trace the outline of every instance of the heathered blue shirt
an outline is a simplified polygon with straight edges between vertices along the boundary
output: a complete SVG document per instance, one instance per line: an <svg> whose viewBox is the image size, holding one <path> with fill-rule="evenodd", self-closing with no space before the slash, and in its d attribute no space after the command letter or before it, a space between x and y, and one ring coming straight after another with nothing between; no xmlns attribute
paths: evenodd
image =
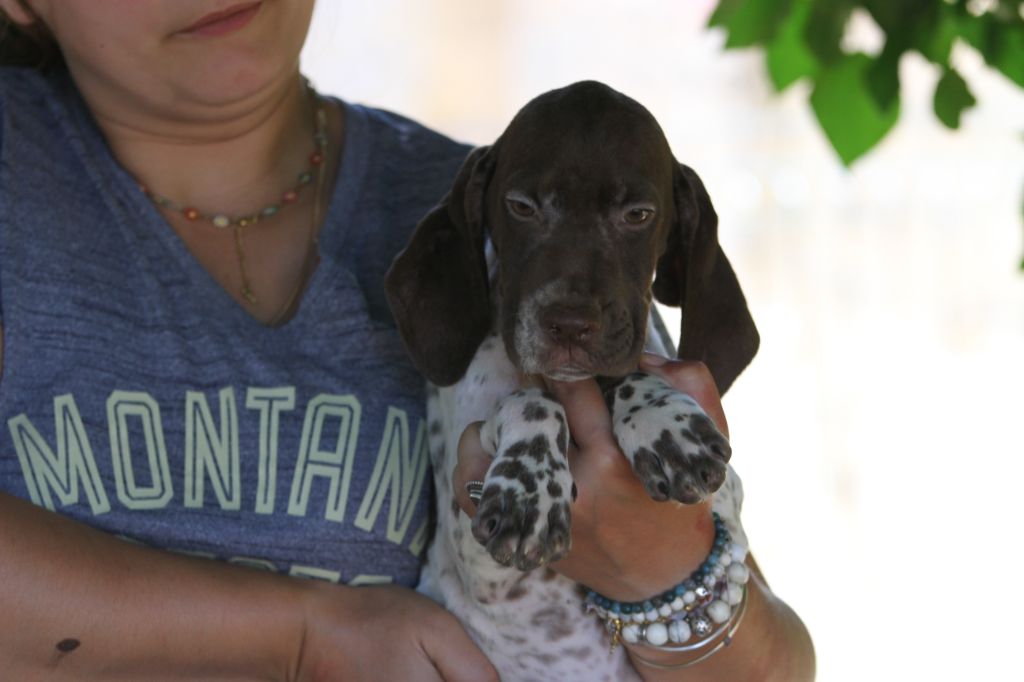
<svg viewBox="0 0 1024 682"><path fill-rule="evenodd" d="M100 132L66 76L45 77L22 69L0 69L0 312L3 328L3 372L0 381L0 489L88 524L145 544L301 575L351 583L391 581L414 586L428 529L429 479L424 422L423 381L407 359L384 298L382 274L417 222L442 197L468 149L395 114L347 104L343 159L320 240L321 259L293 320L271 329L256 322L207 274L112 156Z"/></svg>

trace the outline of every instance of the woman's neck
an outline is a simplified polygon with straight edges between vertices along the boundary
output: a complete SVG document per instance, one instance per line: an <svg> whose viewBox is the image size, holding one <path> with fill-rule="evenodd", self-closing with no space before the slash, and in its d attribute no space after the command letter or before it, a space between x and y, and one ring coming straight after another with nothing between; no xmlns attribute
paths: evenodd
<svg viewBox="0 0 1024 682"><path fill-rule="evenodd" d="M294 186L297 174L307 168L309 156L314 148L314 103L297 69L293 75L242 101L225 106L214 115L170 117L151 115L144 107L112 106L98 93L90 93L88 87L80 87L86 100L117 159L142 185L180 205L193 207L204 213L248 214L279 200L282 192Z"/></svg>

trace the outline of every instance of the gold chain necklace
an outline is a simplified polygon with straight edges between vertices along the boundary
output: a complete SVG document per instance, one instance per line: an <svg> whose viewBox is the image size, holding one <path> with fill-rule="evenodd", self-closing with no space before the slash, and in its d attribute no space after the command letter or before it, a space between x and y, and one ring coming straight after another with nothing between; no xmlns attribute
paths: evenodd
<svg viewBox="0 0 1024 682"><path fill-rule="evenodd" d="M273 327L290 311L297 296L310 273L310 264L317 252L317 231L320 219L320 210L328 156L327 118L321 98L306 81L305 85L314 103L314 149L309 158L310 166L298 175L297 184L283 193L279 202L268 205L257 211L233 217L223 213L204 213L193 207L175 202L154 192L147 185L139 184L140 189L147 198L159 208L179 213L191 222L205 221L220 229L233 228L235 249L242 283L241 296L254 306L258 300L252 288L245 264L243 233L245 228L269 219L276 215L284 208L297 202L303 189L312 183L315 187L307 253L298 285L282 308L268 324Z"/></svg>
<svg viewBox="0 0 1024 682"><path fill-rule="evenodd" d="M275 315L266 324L272 328L285 320L293 311L295 303L319 261L319 243L318 234L321 218L321 209L323 192L326 181L326 173L328 146L328 139L326 131L326 114L319 96L314 93L317 102L316 113L319 146L324 160L318 167L307 242L307 249L299 279L289 297ZM236 231L236 247L238 243L238 235ZM244 262L244 253L240 257Z"/></svg>

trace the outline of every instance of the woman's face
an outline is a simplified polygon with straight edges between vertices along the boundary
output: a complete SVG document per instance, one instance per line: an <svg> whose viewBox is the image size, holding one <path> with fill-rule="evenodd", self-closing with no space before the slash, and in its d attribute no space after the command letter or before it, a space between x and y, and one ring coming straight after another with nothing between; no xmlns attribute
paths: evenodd
<svg viewBox="0 0 1024 682"><path fill-rule="evenodd" d="M216 117L227 108L268 91L296 74L298 58L310 21L314 0L0 0L0 4L15 21L26 22L32 19L25 6L47 25L61 48L76 83L93 107L106 111L129 107L169 117Z"/></svg>

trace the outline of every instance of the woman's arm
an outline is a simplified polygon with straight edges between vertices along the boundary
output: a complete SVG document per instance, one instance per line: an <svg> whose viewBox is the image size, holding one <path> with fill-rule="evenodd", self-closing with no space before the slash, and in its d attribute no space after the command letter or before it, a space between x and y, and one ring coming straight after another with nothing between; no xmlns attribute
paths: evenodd
<svg viewBox="0 0 1024 682"><path fill-rule="evenodd" d="M497 679L493 670L454 618L425 598L406 588L352 588L288 577L133 545L6 494L0 494L0 617L0 666L6 680L351 680L374 679L459 680Z"/></svg>
<svg viewBox="0 0 1024 682"><path fill-rule="evenodd" d="M0 492L0 613L0 667L10 679L125 680L225 679L280 680L290 679L303 630L300 584L268 574L139 547L67 519L12 496ZM3 335L0 327L0 374L2 378Z"/></svg>
<svg viewBox="0 0 1024 682"><path fill-rule="evenodd" d="M169 679L288 679L302 631L299 584L269 574L135 546L5 494L0 494L0 612L0 667L14 679Z"/></svg>
<svg viewBox="0 0 1024 682"><path fill-rule="evenodd" d="M815 659L813 645L809 633L795 612L772 593L752 556L748 556L746 564L751 568L751 577L748 583L747 610L731 644L700 663L684 669L659 669L643 663L638 657L669 668L682 662L680 655L627 646L635 668L645 681L654 682L676 682L716 680L743 680L753 682L809 682L815 678Z"/></svg>

